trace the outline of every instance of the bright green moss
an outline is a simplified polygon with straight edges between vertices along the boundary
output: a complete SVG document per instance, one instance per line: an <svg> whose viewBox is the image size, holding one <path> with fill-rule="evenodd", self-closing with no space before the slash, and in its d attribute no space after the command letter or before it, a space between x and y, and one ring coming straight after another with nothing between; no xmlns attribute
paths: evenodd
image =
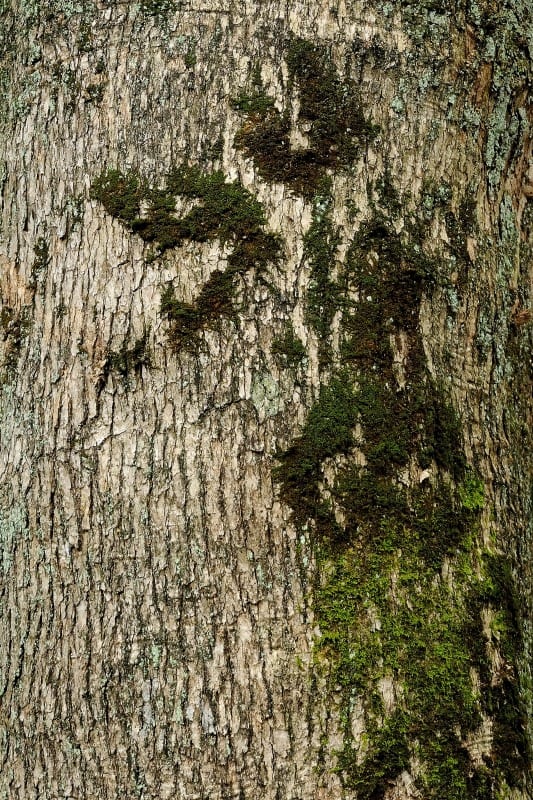
<svg viewBox="0 0 533 800"><path fill-rule="evenodd" d="M426 798L450 797L457 800L486 798L487 776L473 764L462 742L480 725L480 714L495 695L486 684L479 695L471 679L471 669L478 667L476 648L480 635L481 618L470 597L470 580L457 578L453 588L438 577L444 558L468 557L471 546L470 534L476 523L476 516L466 516L451 549L439 540L449 535L449 524L442 528L435 508L443 513L446 499L434 495L428 504L419 496L416 512L410 508L408 493L390 491L383 496L386 481L379 489L374 488L359 506L355 495L344 511L351 515L355 506L357 519L349 542L322 543L317 550L320 573L324 576L315 589L315 615L322 634L317 644L317 655L332 684L341 688L346 716L344 744L337 763L346 785L357 789L361 797L382 797L386 789L415 756L423 763L418 786ZM352 742L350 708L355 694L361 696L370 746L362 762ZM398 706L391 716L384 715L372 699L379 690L379 680L388 676L395 680ZM477 631L469 631L468 620L476 619ZM507 719L501 721L509 735ZM506 698L512 698L514 693L506 691ZM434 550L431 537L438 543ZM396 732L391 737L389 726Z"/></svg>
<svg viewBox="0 0 533 800"><path fill-rule="evenodd" d="M474 471L468 470L462 484L458 487L459 495L463 508L472 511L481 510L484 506L485 499L484 486L482 481Z"/></svg>

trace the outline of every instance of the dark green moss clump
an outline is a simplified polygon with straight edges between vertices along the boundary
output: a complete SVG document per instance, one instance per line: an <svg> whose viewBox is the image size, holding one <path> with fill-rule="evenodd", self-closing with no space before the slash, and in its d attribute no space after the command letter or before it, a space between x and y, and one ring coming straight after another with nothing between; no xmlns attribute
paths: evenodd
<svg viewBox="0 0 533 800"><path fill-rule="evenodd" d="M221 171L207 174L194 167L182 166L174 169L168 174L165 187L160 189L150 189L134 174L125 175L116 170L109 170L94 180L91 189L91 197L101 202L108 213L124 223L145 241L156 243L160 252L176 247L188 240L203 242L217 238L224 244L231 241L235 246L229 263L234 267L245 270L253 266L262 266L279 255L279 240L273 235L264 232L265 219L261 204L237 181L228 183ZM180 219L176 215L176 199L179 195L201 202Z"/></svg>
<svg viewBox="0 0 533 800"><path fill-rule="evenodd" d="M490 610L491 626L489 638L481 623L480 613L472 615L471 634L484 644L485 650L479 656L480 674L483 690L482 700L484 712L493 718L493 759L495 765L501 769L509 785L521 787L522 777L531 762L531 754L527 734L526 708L521 694L516 666L518 658L523 649L523 642L516 585L507 559L501 554L485 552L483 556L483 577L471 590L471 605L479 612L483 608ZM502 659L499 671L495 676L491 671L486 649L489 644L497 649ZM477 486L470 490L469 498L477 497Z"/></svg>
<svg viewBox="0 0 533 800"><path fill-rule="evenodd" d="M272 345L272 351L280 366L297 367L302 361L307 353L301 340L295 334L292 324L288 324L285 329L282 335L274 339Z"/></svg>
<svg viewBox="0 0 533 800"><path fill-rule="evenodd" d="M25 338L27 334L29 326L28 309L24 308L19 312L15 312L11 307L4 306L0 314L0 330L4 347L4 355L1 367L3 372L2 378L5 380L11 380L14 376Z"/></svg>
<svg viewBox="0 0 533 800"><path fill-rule="evenodd" d="M321 473L321 464L325 459L347 451L354 443L352 431L357 417L357 406L355 400L355 394L347 375L342 375L321 389L319 398L311 410L302 433L284 453L279 456L280 464L274 471L274 476L281 484L281 496L292 509L296 519L303 521L316 518L320 504L318 484Z"/></svg>
<svg viewBox="0 0 533 800"><path fill-rule="evenodd" d="M261 204L237 181L228 183L221 172L205 173L195 167L183 165L170 170L164 188L149 188L133 173L125 175L116 170L109 170L94 180L91 189L91 197L101 202L106 210L144 240L155 244L160 254L187 241L204 242L217 239L224 245L230 243L232 247L226 271L216 270L201 290L194 304L190 305L177 300L166 291L163 295L161 309L171 323L170 336L176 347L185 341L188 336L206 327L219 317L230 315L235 276L254 268L261 269L279 257L280 242L277 236L264 230L266 222ZM178 196L200 202L182 217L177 217L176 202Z"/></svg>
<svg viewBox="0 0 533 800"><path fill-rule="evenodd" d="M320 163L332 167L349 165L358 155L360 142L365 141L375 136L376 130L365 118L361 109L357 85L349 79L341 80L326 48L300 38L294 38L289 45L286 58L290 79L296 86L300 103L300 118L311 125L309 135L311 147L315 152Z"/></svg>
<svg viewBox="0 0 533 800"><path fill-rule="evenodd" d="M203 329L211 326L216 319L230 316L234 313L232 300L234 288L233 275L230 271L223 272L217 269L204 285L195 303L191 304L185 303L176 299L172 287L166 287L162 294L160 310L170 323L169 332L169 338L174 347L178 349L192 343L191 337Z"/></svg>
<svg viewBox="0 0 533 800"><path fill-rule="evenodd" d="M360 767L353 768L355 760L353 751L347 750L340 759L339 766L343 771L351 773L351 779L346 781L346 785L357 790L357 796L363 800L372 800L383 797L390 785L401 772L409 768L409 750L407 736L408 732L407 715L402 712L395 712L385 723L382 728L374 731L372 750Z"/></svg>
<svg viewBox="0 0 533 800"><path fill-rule="evenodd" d="M39 237L36 241L34 247L34 261L32 267L32 275L35 277L45 270L49 264L50 260L49 244L44 237Z"/></svg>
<svg viewBox="0 0 533 800"><path fill-rule="evenodd" d="M150 359L148 347L148 334L146 333L134 342L133 346L128 347L126 341L118 351L109 351L107 359L107 370L116 372L125 379L140 372L142 368L150 366Z"/></svg>
<svg viewBox="0 0 533 800"><path fill-rule="evenodd" d="M141 0L140 7L141 12L149 16L166 17L176 9L176 4L174 0Z"/></svg>
<svg viewBox="0 0 533 800"><path fill-rule="evenodd" d="M334 315L339 307L339 288L332 276L340 238L331 221L331 198L328 184L321 186L321 192L314 198L312 223L304 238L304 256L309 263L311 269L308 283L306 316L309 323L318 335L322 359L327 357L328 348L326 344Z"/></svg>
<svg viewBox="0 0 533 800"><path fill-rule="evenodd" d="M252 158L261 176L267 181L287 183L295 192L308 196L314 193L326 169L347 168L359 154L361 146L375 136L377 129L365 119L361 109L357 87L354 81L340 78L326 48L295 37L289 42L286 58L291 89L298 94L300 110L298 123L305 126L309 146L301 149L292 148L290 144L291 125L289 110L282 114L274 108L273 101L264 94L243 97L238 104L239 109L249 116L237 137L236 144Z"/></svg>
<svg viewBox="0 0 533 800"><path fill-rule="evenodd" d="M103 173L94 180L91 186L90 197L101 202L108 214L130 226L139 215L140 211L140 204L143 197L143 192L138 176L132 173L124 174L114 168Z"/></svg>
<svg viewBox="0 0 533 800"><path fill-rule="evenodd" d="M343 346L343 356L366 369L372 366L389 371L391 359L390 336L403 331L411 338L406 367L407 372L420 372L423 357L418 329L419 308L423 292L430 291L434 280L434 264L425 254L418 240L401 239L387 219L379 215L375 216L361 225L347 254L343 278L345 291L351 289L358 293L358 302L349 304L344 315L345 336Z"/></svg>

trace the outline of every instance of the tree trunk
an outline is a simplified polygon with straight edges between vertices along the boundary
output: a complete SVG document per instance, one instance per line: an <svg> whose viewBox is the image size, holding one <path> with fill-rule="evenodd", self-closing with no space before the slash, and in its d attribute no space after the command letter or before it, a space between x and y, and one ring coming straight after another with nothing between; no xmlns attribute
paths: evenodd
<svg viewBox="0 0 533 800"><path fill-rule="evenodd" d="M1 226L0 575L0 798L23 800L70 798L291 798L437 798L479 800L531 797L532 612L531 525L531 290L533 239L530 81L533 50L531 11L523 0L468 2L242 2L143 0L139 3L3 0L0 126Z"/></svg>

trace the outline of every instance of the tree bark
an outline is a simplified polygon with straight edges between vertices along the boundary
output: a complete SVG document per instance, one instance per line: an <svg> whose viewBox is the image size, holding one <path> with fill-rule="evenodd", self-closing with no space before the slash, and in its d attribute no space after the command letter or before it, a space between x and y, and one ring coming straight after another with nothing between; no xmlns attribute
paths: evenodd
<svg viewBox="0 0 533 800"><path fill-rule="evenodd" d="M532 792L531 335L533 230L530 103L532 26L527 2L471 3L241 2L146 0L140 3L3 0L0 129L1 222L0 573L0 799L74 798L380 798L528 798Z"/></svg>

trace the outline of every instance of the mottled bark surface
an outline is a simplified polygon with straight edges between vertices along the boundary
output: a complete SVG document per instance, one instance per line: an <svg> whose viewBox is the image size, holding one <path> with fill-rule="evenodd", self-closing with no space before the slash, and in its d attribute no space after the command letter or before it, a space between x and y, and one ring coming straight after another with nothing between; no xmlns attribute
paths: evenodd
<svg viewBox="0 0 533 800"><path fill-rule="evenodd" d="M298 2L189 3L3 2L0 110L1 270L0 527L0 797L12 800L144 798L397 798L437 796L415 756L385 774L386 787L365 787L356 768L334 769L348 731L343 695L320 639L317 585L324 585L329 556L317 555L316 518L296 511L285 481L272 469L305 429L308 412L343 364L343 317L336 292L356 233L380 212L389 238L410 230L399 259L423 252L435 275L421 290L409 321L390 329L394 392L405 389L408 355L417 349L431 385L438 385L461 419L464 457L484 485L484 501L476 505L472 574L478 575L482 546L507 559L517 585L517 613L523 641L506 661L496 624L481 645L491 656L491 685L510 682L514 724L525 724L515 697L531 707L532 616L531 529L531 289L533 242L530 105L531 9L517 1L501 12L491 6ZM181 234L167 249L123 212L112 214L93 186L111 168L140 178L150 189L168 186L168 171L183 163L198 166L204 176L219 170L259 202L265 215L256 232L277 234L281 254L232 272L232 294L213 304L188 338L181 306L160 307L165 288L194 316L202 307L201 292L217 270L226 270L245 233L235 243L216 220L206 235ZM531 763L521 739L511 753L512 769L501 765L493 743L489 710L465 748L486 783L450 798L528 797ZM305 74L287 58L293 41L314 43L331 84L341 133L327 127L306 94ZM415 485L432 474L453 485L448 462L429 461L427 477L413 455L390 480ZM322 494L346 461L365 462L353 443L325 454L319 466ZM329 254L329 277L321 276L309 233L324 213L329 221L320 240ZM173 194L180 220L205 199ZM363 716L349 721L353 745L365 751ZM264 144L265 119L275 128L273 163ZM435 580L454 581L448 552ZM383 676L378 678L386 708L395 694ZM303 173L294 152L305 152L314 169ZM146 218L149 194L138 197L137 219ZM337 113L339 107L362 127L354 133ZM478 614L489 629L491 601ZM362 300L360 284L344 292ZM369 264L383 255L369 245Z"/></svg>

